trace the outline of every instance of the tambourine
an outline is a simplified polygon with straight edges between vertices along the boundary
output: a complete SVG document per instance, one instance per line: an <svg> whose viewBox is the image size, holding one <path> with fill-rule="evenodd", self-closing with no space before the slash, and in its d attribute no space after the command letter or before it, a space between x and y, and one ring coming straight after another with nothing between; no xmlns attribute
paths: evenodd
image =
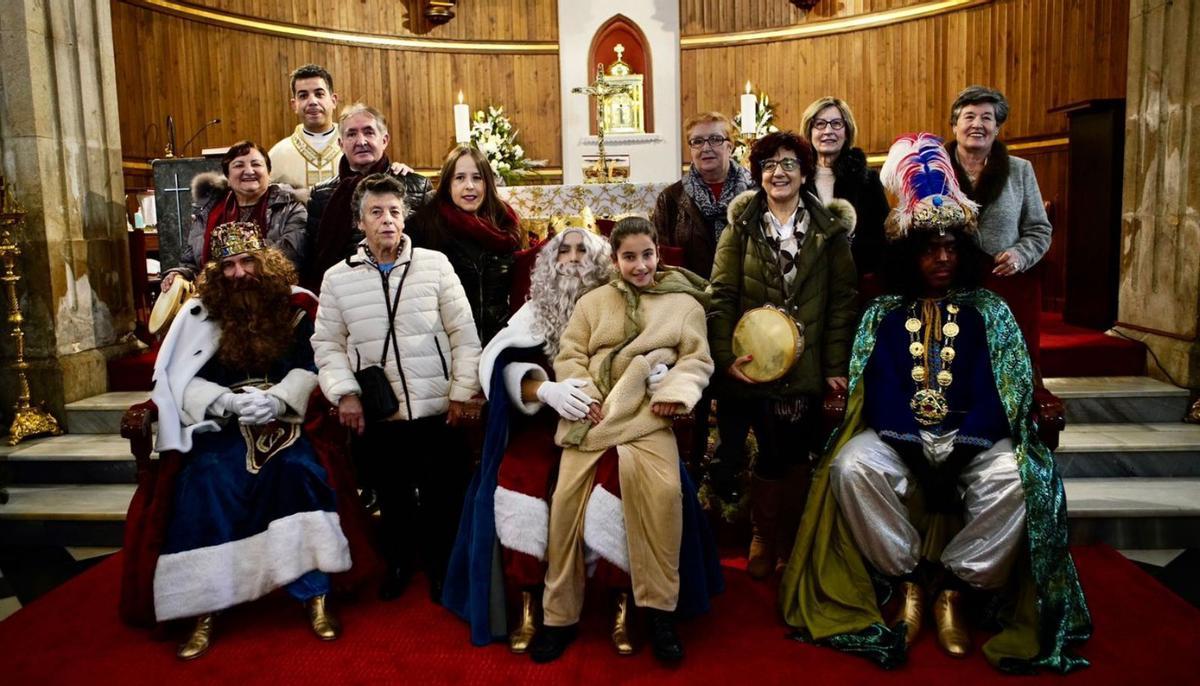
<svg viewBox="0 0 1200 686"><path fill-rule="evenodd" d="M776 380L787 374L802 354L804 347L803 324L796 321L784 311L772 306L763 306L746 311L738 322L733 333L732 348L736 358L752 354L752 360L740 369L744 375L757 382L768 382Z"/></svg>
<svg viewBox="0 0 1200 686"><path fill-rule="evenodd" d="M161 330L166 331L184 302L191 298L195 290L193 283L177 274L167 292L161 294L156 301L149 318L148 329L151 334L156 334Z"/></svg>

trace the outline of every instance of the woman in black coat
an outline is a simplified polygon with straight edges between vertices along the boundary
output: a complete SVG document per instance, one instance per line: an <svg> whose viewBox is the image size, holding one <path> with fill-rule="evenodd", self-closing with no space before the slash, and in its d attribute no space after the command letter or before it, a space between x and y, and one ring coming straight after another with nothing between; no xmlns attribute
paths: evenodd
<svg viewBox="0 0 1200 686"><path fill-rule="evenodd" d="M811 141L818 155L816 173L807 179L805 188L826 203L835 198L847 200L856 209L857 221L852 236L852 252L859 277L879 272L886 246L883 225L889 211L889 205L877 171L869 168L863 150L853 146L857 129L853 114L847 103L838 98L826 96L811 103L803 114L801 131Z"/></svg>

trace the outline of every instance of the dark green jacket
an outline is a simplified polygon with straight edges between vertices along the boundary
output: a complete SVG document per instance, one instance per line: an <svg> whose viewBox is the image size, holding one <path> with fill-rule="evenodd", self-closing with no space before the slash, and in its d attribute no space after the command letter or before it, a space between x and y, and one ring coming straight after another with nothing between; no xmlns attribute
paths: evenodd
<svg viewBox="0 0 1200 686"><path fill-rule="evenodd" d="M712 306L709 313L709 337L718 387L725 397L787 398L823 394L825 377L847 376L850 347L857 319L855 306L857 275L847 235L856 222L853 207L845 201L836 199L825 207L809 192L801 191L802 200L811 217L797 265L799 271L790 296L786 296L776 250L769 242L761 221L768 208L764 190L743 192L729 204L729 224L718 242L712 275ZM804 325L805 350L787 375L774 382L753 385L736 382L725 373L736 358L731 349L734 328L745 311L768 304L782 307Z"/></svg>

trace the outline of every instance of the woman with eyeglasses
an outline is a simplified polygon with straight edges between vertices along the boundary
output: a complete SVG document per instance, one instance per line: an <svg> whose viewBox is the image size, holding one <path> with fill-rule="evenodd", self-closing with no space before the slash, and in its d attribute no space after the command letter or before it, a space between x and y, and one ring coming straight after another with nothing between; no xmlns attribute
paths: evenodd
<svg viewBox="0 0 1200 686"><path fill-rule="evenodd" d="M883 226L889 210L888 202L877 171L867 167L866 153L860 148L853 146L857 132L854 116L846 101L827 95L811 103L803 113L801 130L813 144L817 154L816 172L807 180L806 189L827 203L836 197L848 201L857 213L857 225L851 237L852 251L859 274L872 274L880 271L886 243Z"/></svg>
<svg viewBox="0 0 1200 686"><path fill-rule="evenodd" d="M781 552L786 556L796 529L781 524L784 501L801 511L806 494L810 449L818 449L821 402L826 388L845 389L850 345L856 322L856 272L848 237L856 222L852 205L838 198L825 203L802 187L815 173L816 154L810 142L794 132L775 132L754 143L750 156L752 174L762 188L742 193L729 204L728 225L718 244L712 276L712 303L709 314L709 340L717 371L712 382L717 386L719 445L709 465L709 489L725 502L738 502L739 477L746 465L745 444L749 430L753 427L759 453L753 464L750 498L753 533L747 570L753 578L764 579L774 571ZM735 356L732 342L735 326L747 311L765 306L784 311L798 326L803 348L797 360L774 381L757 382L747 374L752 355Z"/></svg>
<svg viewBox="0 0 1200 686"><path fill-rule="evenodd" d="M733 198L754 185L749 171L731 161L736 132L733 122L727 115L717 112L705 112L691 116L685 123L684 129L691 156L690 168L683 178L660 193L653 217L661 247L668 246L682 251L682 266L706 278L710 275L718 240L727 223L726 216L728 205Z"/></svg>

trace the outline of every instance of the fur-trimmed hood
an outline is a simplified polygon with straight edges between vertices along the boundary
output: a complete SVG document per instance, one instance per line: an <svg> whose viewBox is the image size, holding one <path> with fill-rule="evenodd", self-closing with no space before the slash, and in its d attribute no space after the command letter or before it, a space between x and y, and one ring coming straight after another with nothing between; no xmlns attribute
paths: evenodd
<svg viewBox="0 0 1200 686"><path fill-rule="evenodd" d="M198 206L203 207L214 203L224 197L229 190L229 183L227 177L217 172L203 172L193 177L190 185L193 202ZM271 182L268 186L269 199L268 204L273 206L288 203L295 199L293 191L287 186Z"/></svg>
<svg viewBox="0 0 1200 686"><path fill-rule="evenodd" d="M852 204L845 200L836 198L824 205L810 192L802 190L801 194L807 210L811 212L814 220L815 228L828 236L832 236L844 231L852 237L857 221L857 214ZM750 215L759 215L766 210L765 190L760 189L744 191L731 201L727 213L728 222L732 224L740 220L745 224L749 223Z"/></svg>

